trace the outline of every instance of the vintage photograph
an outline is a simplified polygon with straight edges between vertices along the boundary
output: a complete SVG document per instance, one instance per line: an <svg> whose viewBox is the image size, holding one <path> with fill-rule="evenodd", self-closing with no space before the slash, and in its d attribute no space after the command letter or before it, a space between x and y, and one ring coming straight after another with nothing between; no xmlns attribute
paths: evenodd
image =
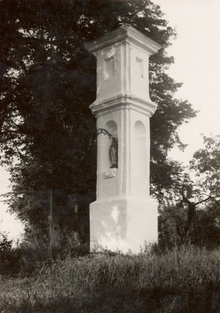
<svg viewBox="0 0 220 313"><path fill-rule="evenodd" d="M220 0L0 0L0 313L220 313L220 74L220 35Z"/></svg>

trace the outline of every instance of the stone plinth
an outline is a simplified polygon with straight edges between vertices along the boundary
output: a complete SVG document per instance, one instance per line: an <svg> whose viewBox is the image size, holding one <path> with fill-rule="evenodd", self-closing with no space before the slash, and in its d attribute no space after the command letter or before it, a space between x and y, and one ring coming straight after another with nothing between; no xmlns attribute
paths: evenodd
<svg viewBox="0 0 220 313"><path fill-rule="evenodd" d="M142 200L144 199L130 198L116 198L118 199L106 200L98 200L90 205L90 216L91 232L90 230L91 242L90 247L92 251L103 249L114 251L117 251L138 253L144 248L145 244L153 243L157 242L158 231L157 230L157 203L150 199Z"/></svg>
<svg viewBox="0 0 220 313"><path fill-rule="evenodd" d="M114 251L120 250L124 252L130 251L137 253L147 244L157 242L157 204L150 196L149 168L150 160L150 117L156 109L156 105L149 98L149 75L148 70L149 56L157 51L161 47L156 43L132 27L128 26L122 26L117 30L107 34L95 41L86 45L87 50L94 54L97 59L97 99L90 107L92 112L97 118L97 130L103 130L98 136L97 173L97 200L90 205L90 230L91 250L100 247Z"/></svg>

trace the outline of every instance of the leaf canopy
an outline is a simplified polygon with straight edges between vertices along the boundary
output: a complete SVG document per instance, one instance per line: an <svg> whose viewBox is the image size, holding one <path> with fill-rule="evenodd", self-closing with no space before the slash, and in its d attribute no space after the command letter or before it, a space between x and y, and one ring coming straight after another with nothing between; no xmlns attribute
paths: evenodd
<svg viewBox="0 0 220 313"><path fill-rule="evenodd" d="M166 49L176 35L174 30L168 25L159 6L148 0L83 0L1 0L0 5L0 130L1 162L6 163L11 167L14 190L60 189L69 194L73 193L84 194L95 191L96 167L96 137L95 120L89 109L89 105L96 99L96 60L84 48L84 42L98 37L118 27L123 23L129 23L161 44L164 48L150 58L150 87L151 99L157 103L158 108L151 120L151 171L152 191L157 197L161 197L166 189L171 187L176 169L173 162L167 159L167 153L176 143L180 143L177 130L180 125L196 115L188 101L175 99L175 92L182 86L168 75L167 70L175 59L167 55Z"/></svg>

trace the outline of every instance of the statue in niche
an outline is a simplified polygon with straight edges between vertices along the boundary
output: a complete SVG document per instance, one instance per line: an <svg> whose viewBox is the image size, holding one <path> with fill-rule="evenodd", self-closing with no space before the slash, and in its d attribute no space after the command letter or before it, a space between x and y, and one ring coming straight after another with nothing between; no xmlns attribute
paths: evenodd
<svg viewBox="0 0 220 313"><path fill-rule="evenodd" d="M109 151L109 155L111 164L110 168L118 168L118 145L117 138L116 138L112 136L112 141Z"/></svg>

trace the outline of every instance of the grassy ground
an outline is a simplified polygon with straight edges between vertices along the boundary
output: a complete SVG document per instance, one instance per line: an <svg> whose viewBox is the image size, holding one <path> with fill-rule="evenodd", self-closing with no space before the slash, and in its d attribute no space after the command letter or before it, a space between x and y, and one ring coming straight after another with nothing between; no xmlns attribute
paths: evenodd
<svg viewBox="0 0 220 313"><path fill-rule="evenodd" d="M50 265L44 264L30 277L0 277L0 312L19 313L28 312L33 313L37 312L48 313L46 312L68 313L75 312L79 313L88 312L99 313L148 312L162 313L175 312L189 312L198 313L220 312L220 250L209 251L188 247L184 247L162 254L151 252L143 253L139 255L92 255L75 258L68 256L63 260L57 260Z"/></svg>

